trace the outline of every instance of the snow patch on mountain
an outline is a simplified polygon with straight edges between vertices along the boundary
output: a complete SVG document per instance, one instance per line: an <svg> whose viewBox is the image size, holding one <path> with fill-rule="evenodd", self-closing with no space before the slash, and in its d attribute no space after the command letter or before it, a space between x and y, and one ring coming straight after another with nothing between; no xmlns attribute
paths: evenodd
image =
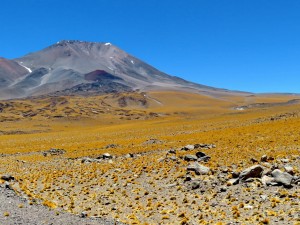
<svg viewBox="0 0 300 225"><path fill-rule="evenodd" d="M26 71L27 69L29 73L32 73L32 70L29 68L21 64L24 62L20 62L20 64L19 65L26 69Z"/></svg>

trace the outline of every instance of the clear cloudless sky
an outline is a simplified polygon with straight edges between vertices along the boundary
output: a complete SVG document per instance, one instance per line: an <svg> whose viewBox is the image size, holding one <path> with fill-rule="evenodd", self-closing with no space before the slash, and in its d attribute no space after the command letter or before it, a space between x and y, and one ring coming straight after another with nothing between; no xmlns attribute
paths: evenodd
<svg viewBox="0 0 300 225"><path fill-rule="evenodd" d="M296 0L82 0L0 0L0 19L1 23L0 42L0 56L12 59L44 48L60 40L78 40L98 42L110 42L131 54L168 74L175 75L191 81L216 87L255 92L289 92L300 93L300 1Z"/></svg>

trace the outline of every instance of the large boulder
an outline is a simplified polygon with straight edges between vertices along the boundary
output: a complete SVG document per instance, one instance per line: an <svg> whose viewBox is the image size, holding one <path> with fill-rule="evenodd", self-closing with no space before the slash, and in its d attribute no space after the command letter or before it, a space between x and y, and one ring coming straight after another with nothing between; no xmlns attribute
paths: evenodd
<svg viewBox="0 0 300 225"><path fill-rule="evenodd" d="M258 165L253 165L255 166L252 166L246 169L240 173L239 178L242 181L244 181L250 178L261 178L264 168L262 166Z"/></svg>

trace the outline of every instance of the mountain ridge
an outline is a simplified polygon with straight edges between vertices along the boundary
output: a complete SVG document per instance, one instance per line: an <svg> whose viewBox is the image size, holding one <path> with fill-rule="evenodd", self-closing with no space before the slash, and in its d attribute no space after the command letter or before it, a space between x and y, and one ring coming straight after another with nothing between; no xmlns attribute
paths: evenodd
<svg viewBox="0 0 300 225"><path fill-rule="evenodd" d="M160 89L182 90L198 92L216 92L227 93L231 91L207 86L190 82L178 77L169 75L161 71L131 55L114 45L108 42L91 42L75 40L62 40L41 50L27 54L25 56L11 60L7 60L7 64L12 65L17 72L15 76L10 72L4 72L0 73L0 99L18 98L41 95L57 92L63 92L63 90L74 90L73 87L99 81L87 78L88 74L94 74L103 71L102 73L110 74L110 79L105 79L105 83L115 91L120 84L124 89L139 90L143 91ZM109 89L105 88L105 93L109 92ZM0 63L0 72L2 68ZM98 74L97 76L103 76Z"/></svg>

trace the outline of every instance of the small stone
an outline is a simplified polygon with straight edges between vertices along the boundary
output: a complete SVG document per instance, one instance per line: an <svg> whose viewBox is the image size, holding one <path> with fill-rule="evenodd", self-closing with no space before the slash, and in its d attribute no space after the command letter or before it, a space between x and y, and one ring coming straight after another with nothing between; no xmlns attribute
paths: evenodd
<svg viewBox="0 0 300 225"><path fill-rule="evenodd" d="M263 185L266 186L273 185L275 181L274 178L264 175L261 180Z"/></svg>
<svg viewBox="0 0 300 225"><path fill-rule="evenodd" d="M194 150L194 145L186 145L186 146L181 149L186 151L190 150Z"/></svg>
<svg viewBox="0 0 300 225"><path fill-rule="evenodd" d="M240 173L239 178L240 180L244 180L243 181L248 179L249 178L260 178L264 169L263 168L263 167L259 165L255 165L253 166L252 166L246 169Z"/></svg>
<svg viewBox="0 0 300 225"><path fill-rule="evenodd" d="M265 166L263 167L271 168L272 166L272 164L267 162L262 162L261 165Z"/></svg>
<svg viewBox="0 0 300 225"><path fill-rule="evenodd" d="M197 161L198 158L194 155L185 155L184 158L185 161Z"/></svg>
<svg viewBox="0 0 300 225"><path fill-rule="evenodd" d="M171 149L167 152L171 154L176 154L176 150L175 149Z"/></svg>
<svg viewBox="0 0 300 225"><path fill-rule="evenodd" d="M288 173L292 175L294 174L294 168L292 166L288 165L286 165L285 167L284 165L284 170Z"/></svg>
<svg viewBox="0 0 300 225"><path fill-rule="evenodd" d="M231 173L233 178L238 178L240 174L241 173L235 171Z"/></svg>
<svg viewBox="0 0 300 225"><path fill-rule="evenodd" d="M253 158L252 158L249 160L253 163L257 163L259 161L257 159Z"/></svg>
<svg viewBox="0 0 300 225"><path fill-rule="evenodd" d="M169 158L173 161L177 161L177 157L176 156L172 156Z"/></svg>
<svg viewBox="0 0 300 225"><path fill-rule="evenodd" d="M253 209L253 206L249 205L246 205L245 204L244 209L250 209L248 210Z"/></svg>
<svg viewBox="0 0 300 225"><path fill-rule="evenodd" d="M189 185L192 190L194 190L200 188L200 181L196 181L198 180L190 182L190 185Z"/></svg>
<svg viewBox="0 0 300 225"><path fill-rule="evenodd" d="M133 158L135 156L131 153L129 153L125 155L125 158Z"/></svg>
<svg viewBox="0 0 300 225"><path fill-rule="evenodd" d="M108 153L104 153L102 156L103 159L112 159L113 157Z"/></svg>
<svg viewBox="0 0 300 225"><path fill-rule="evenodd" d="M229 186L236 185L239 183L239 179L237 178L235 179L231 179L227 181L227 185Z"/></svg>
<svg viewBox="0 0 300 225"><path fill-rule="evenodd" d="M196 162L192 164L191 164L187 167L187 171L193 171L198 175L204 175L209 173L210 172L210 168L207 167L200 164Z"/></svg>
<svg viewBox="0 0 300 225"><path fill-rule="evenodd" d="M184 182L188 182L192 180L192 177L188 176L186 176L184 180Z"/></svg>
<svg viewBox="0 0 300 225"><path fill-rule="evenodd" d="M221 188L220 186L220 192L226 192L227 191L227 187L226 186L222 186Z"/></svg>
<svg viewBox="0 0 300 225"><path fill-rule="evenodd" d="M262 157L261 155L261 162L267 162L268 158L267 155L263 155Z"/></svg>
<svg viewBox="0 0 300 225"><path fill-rule="evenodd" d="M203 162L201 161L206 162L207 162L212 158L209 156L203 156L205 157L201 157L196 160L199 162Z"/></svg>
<svg viewBox="0 0 300 225"><path fill-rule="evenodd" d="M13 190L9 182L7 181L5 181L4 186L7 190L8 189Z"/></svg>
<svg viewBox="0 0 300 225"><path fill-rule="evenodd" d="M289 161L289 159L281 159L281 162L286 163L290 162Z"/></svg>
<svg viewBox="0 0 300 225"><path fill-rule="evenodd" d="M86 213L88 212L83 211L85 212L81 212L79 216L80 217L82 218L86 218L88 214Z"/></svg>
<svg viewBox="0 0 300 225"><path fill-rule="evenodd" d="M198 158L205 157L207 155L205 153L201 152L197 152L196 155Z"/></svg>
<svg viewBox="0 0 300 225"><path fill-rule="evenodd" d="M266 201L268 198L268 196L266 195L260 195L260 196L262 200L262 201Z"/></svg>

